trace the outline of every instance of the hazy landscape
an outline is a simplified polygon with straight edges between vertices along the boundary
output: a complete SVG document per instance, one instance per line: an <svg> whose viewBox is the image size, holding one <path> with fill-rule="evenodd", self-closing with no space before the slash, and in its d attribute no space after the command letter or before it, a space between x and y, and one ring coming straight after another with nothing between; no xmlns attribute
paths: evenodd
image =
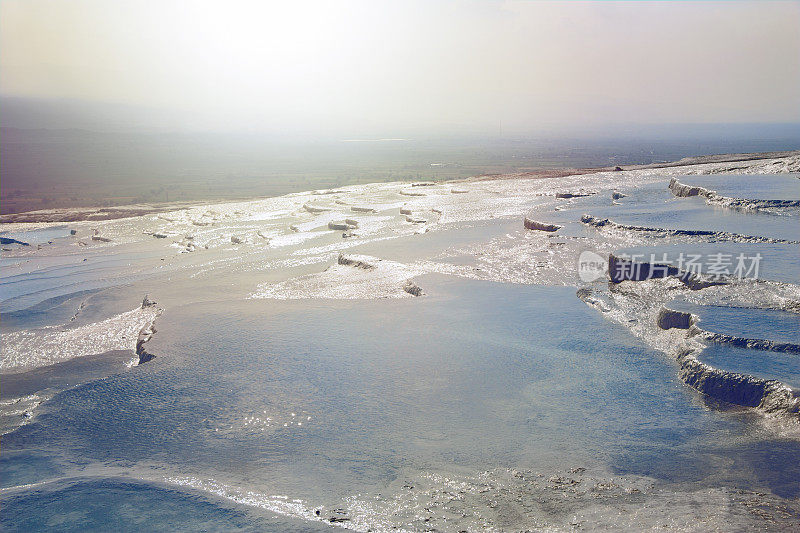
<svg viewBox="0 0 800 533"><path fill-rule="evenodd" d="M4 531L752 531L800 531L800 40L797 2L327 2L80 2L0 1L0 436L0 522Z"/></svg>
<svg viewBox="0 0 800 533"><path fill-rule="evenodd" d="M8 223L3 260L3 460L8 477L3 520L19 529L37 529L56 519L66 527L102 527L109 519L129 524L125 506L132 496L150 510L136 519L151 528L200 527L214 529L303 529L330 524L362 531L435 527L451 530L543 528L640 529L666 523L682 528L790 528L798 525L798 352L800 153L754 157L742 160L536 179L511 175L454 182L387 182L303 192L260 200L200 205L138 217L54 225ZM677 259L679 252L730 257L725 275L677 269L667 277L615 266L627 256L642 264ZM735 273L736 255L765 257L760 270ZM588 278L581 265L586 252L605 267ZM698 191L712 177L724 185L715 196ZM166 514L155 503L167 500L174 510ZM735 208L725 190L739 194Z"/></svg>
<svg viewBox="0 0 800 533"><path fill-rule="evenodd" d="M2 214L55 208L113 206L142 203L177 202L271 196L312 189L395 180L439 180L549 169L574 169L667 162L690 156L793 149L800 141L800 125L760 125L730 126L677 125L669 128L647 128L639 135L616 128L619 133L603 136L598 133L582 138L573 135L501 137L494 134L435 137L419 132L408 138L386 139L284 139L276 136L229 134L118 132L66 129L20 129L6 126L0 133L2 140Z"/></svg>

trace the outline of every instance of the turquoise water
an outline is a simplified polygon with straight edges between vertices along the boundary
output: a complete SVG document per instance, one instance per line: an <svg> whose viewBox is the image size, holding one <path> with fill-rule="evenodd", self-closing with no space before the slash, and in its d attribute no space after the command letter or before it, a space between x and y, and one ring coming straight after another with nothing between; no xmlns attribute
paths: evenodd
<svg viewBox="0 0 800 533"><path fill-rule="evenodd" d="M708 176L687 176L679 178L680 182L688 185L699 186L712 190L723 196L750 199L783 200L800 200L800 180L798 174L772 175L767 174L743 175L723 175Z"/></svg>
<svg viewBox="0 0 800 533"><path fill-rule="evenodd" d="M800 388L800 356L796 354L739 348L730 346L713 345L703 350L699 358L702 361L717 368L722 368L729 371L758 377L764 379L778 380L794 389Z"/></svg>
<svg viewBox="0 0 800 533"><path fill-rule="evenodd" d="M2 402L37 395L24 407L27 424L3 436L0 473L3 491L0 521L4 530L121 531L176 530L219 531L301 531L329 529L338 508L398 527L408 524L394 515L434 507L434 497L418 487L428 482L443 493L456 489L427 475L456 479L480 476L502 485L502 472L524 472L536 481L584 471L621 484L645 476L647 489L626 493L597 514L624 515L623 502L643 511L661 502L653 493L686 494L689 502L674 507L679 525L722 498L731 509L730 495L752 490L789 505L800 497L800 441L768 428L762 415L706 398L680 381L677 363L576 297L577 288L480 281L432 273L414 278L426 295L420 298L356 300L245 300L261 282L323 270L336 262L341 235L331 233L312 244L330 247L331 258L273 270L257 268L278 257L304 258L302 247L258 248L242 263L233 248L196 260L204 269L224 260L226 268L195 279L175 270L156 275L161 253L95 250L79 255L54 253L36 258L25 270L1 278L4 331L67 323L77 307L76 324L86 325L134 307L147 292L166 307L146 348L156 359L130 369L131 349L89 355L21 374L3 374ZM558 237L578 236L589 246L600 232L577 221L584 212L625 224L725 231L782 238L799 237L795 218L714 209L698 199L675 198L666 188L666 180L636 189L613 205L608 194L577 199L540 220L567 224ZM516 217L444 224L425 234L365 244L353 250L409 264L427 259L459 265L478 265L478 255L446 256L447 248L475 247L491 256L490 239L528 246L539 245ZM798 343L797 315L778 311L695 305L677 301L669 305L699 314L704 329L725 334ZM760 279L796 284L800 274L797 244L682 243L654 241L653 245L622 249L628 253L761 253ZM711 345L699 357L717 368L800 384L797 355ZM569 489L542 496L527 479L513 498L502 491L476 496L480 504L501 503L500 529L530 529L515 498L543 503L535 516L570 527ZM482 529L455 513L443 530ZM379 506L409 493L420 499Z"/></svg>
<svg viewBox="0 0 800 533"><path fill-rule="evenodd" d="M699 316L699 326L706 330L742 338L759 339L765 339L780 343L800 344L800 315L780 310L701 305L693 304L680 300L669 303L669 307L674 309L693 313Z"/></svg>
<svg viewBox="0 0 800 533"><path fill-rule="evenodd" d="M284 522L276 524L265 517L254 516L226 502L200 494L176 490L167 486L145 483L136 480L111 478L98 481L77 479L41 487L33 494L12 495L4 499L2 523L4 530L22 532L51 530L70 531L159 531L179 528L188 531L309 531L315 529L309 524L299 526Z"/></svg>
<svg viewBox="0 0 800 533"><path fill-rule="evenodd" d="M37 261L37 268L17 274L6 275L0 279L0 299L4 312L20 311L54 298L61 297L84 291L129 283L143 275L137 268L152 272L153 268L147 266L156 255L151 253L95 253L84 256L72 253L43 258Z"/></svg>
<svg viewBox="0 0 800 533"><path fill-rule="evenodd" d="M58 239L62 239L70 236L70 229L66 226L58 226L26 231L12 232L4 231L0 233L0 237L8 238L33 245L49 243Z"/></svg>
<svg viewBox="0 0 800 533"><path fill-rule="evenodd" d="M643 185L631 191L626 191L627 196L619 200L613 205L609 196L604 194L574 199L567 209L553 213L555 221L575 220L581 214L586 213L602 218L608 218L620 224L656 228L690 230L708 230L794 241L800 240L800 225L796 216L777 216L772 214L741 211L707 205L703 199L698 197L684 198L677 198L667 189L668 179L665 182ZM761 191L753 187L750 196L760 198ZM692 176L683 179L689 180Z"/></svg>
<svg viewBox="0 0 800 533"><path fill-rule="evenodd" d="M698 305L679 300L669 303L670 308L690 312L699 316L699 327L705 330L746 339L762 339L779 343L800 344L800 315L779 310L716 306ZM766 379L776 379L794 388L800 388L800 354L787 352L740 348L733 346L712 344L701 352L699 359L715 367L738 373L751 375Z"/></svg>
<svg viewBox="0 0 800 533"><path fill-rule="evenodd" d="M58 393L31 423L4 438L3 471L15 470L13 484L36 483L50 476L52 470L71 471L76 463L97 474L67 489L48 489L11 500L4 506L4 525L10 523L22 505L37 509L36 521L57 520L65 506L58 501L71 502L72 513L83 519L63 526L69 530L101 522L91 522L108 491L134 491L145 502L153 498L189 498L191 514L200 504L190 498L145 486L117 486L102 473L120 467L156 475L195 475L214 479L234 479L255 488L334 507L346 495L379 489L406 471L430 468L471 471L497 467L535 468L548 471L558 468L605 465L620 474L647 474L665 483L706 483L721 476L743 487L764 487L750 475L743 476L718 465L737 445L726 444L748 430L748 418L726 419L691 400L694 394L677 380L674 365L574 298L574 289L456 281L431 275L420 279L430 294L427 300L332 302L235 302L170 309L150 349L161 355L144 366ZM785 481L800 473L787 456L798 450L794 442L772 441L773 460L751 465L768 487L796 495ZM26 450L57 450L44 474L30 462ZM159 506L142 514L175 527L183 513L157 518ZM228 528L229 514L216 515L212 506L213 528ZM133 523L113 510L127 528Z"/></svg>

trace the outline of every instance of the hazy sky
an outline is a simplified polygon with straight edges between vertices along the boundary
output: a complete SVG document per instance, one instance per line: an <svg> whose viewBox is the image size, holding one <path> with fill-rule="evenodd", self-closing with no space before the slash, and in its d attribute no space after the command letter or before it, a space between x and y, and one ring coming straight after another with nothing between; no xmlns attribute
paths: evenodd
<svg viewBox="0 0 800 533"><path fill-rule="evenodd" d="M482 2L474 1L367 2L103 0L0 0L0 92L4 95L74 99L154 108L166 127L273 131L398 132L418 130L503 128L503 132L534 132L552 127L615 122L800 122L800 2Z"/></svg>

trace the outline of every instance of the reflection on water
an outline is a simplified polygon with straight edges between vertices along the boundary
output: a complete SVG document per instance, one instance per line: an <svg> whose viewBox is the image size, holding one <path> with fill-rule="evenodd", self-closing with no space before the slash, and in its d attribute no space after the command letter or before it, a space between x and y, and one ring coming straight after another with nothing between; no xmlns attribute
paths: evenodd
<svg viewBox="0 0 800 533"><path fill-rule="evenodd" d="M659 228L693 230L708 230L732 233L750 236L758 236L795 241L800 240L800 225L795 217L756 213L747 213L725 208L708 206L701 197L677 198L662 183L640 186L628 196L618 201L616 205L608 205L610 202L589 208L591 200L575 203L581 207L576 207L572 210L582 210L600 218L608 218L621 224Z"/></svg>
<svg viewBox="0 0 800 533"><path fill-rule="evenodd" d="M759 174L742 176L730 175L698 176L688 176L681 178L684 183L694 186L699 186L714 191L723 196L751 199L780 200L800 200L800 180L797 175L780 175Z"/></svg>
<svg viewBox="0 0 800 533"><path fill-rule="evenodd" d="M229 504L198 494L182 492L166 487L130 480L114 478L100 481L78 480L39 488L38 493L17 495L4 498L2 522L4 530L22 532L52 530L69 531L108 531L110 526L119 531L165 531L169 530L202 531L286 531L299 530L284 522L277 527L264 518L257 518ZM306 531L308 526L301 528Z"/></svg>
<svg viewBox="0 0 800 533"><path fill-rule="evenodd" d="M795 313L771 309L756 309L736 307L698 305L679 300L669 304L670 308L688 312L698 315L699 319L698 325L704 329L717 333L739 337L755 339L764 339L782 343L800 344L800 316Z"/></svg>
<svg viewBox="0 0 800 533"><path fill-rule="evenodd" d="M759 279L795 283L800 279L800 245L781 243L741 243L726 242L722 243L692 243L626 247L618 249L619 254L626 254L643 262L668 262L677 266L681 257L700 256L699 263L707 265L713 256L720 254L729 262L728 269L732 274L735 270L739 256L748 258L747 267L751 266L752 258L758 257L757 268L745 277L755 277Z"/></svg>
<svg viewBox="0 0 800 533"><path fill-rule="evenodd" d="M70 229L66 226L56 226L26 231L5 232L7 231L0 232L0 237L11 239L32 245L36 245L50 242L59 239L70 236Z"/></svg>
<svg viewBox="0 0 800 533"><path fill-rule="evenodd" d="M10 312L23 310L49 299L71 295L77 292L101 288L128 283L144 275L143 270L150 274L154 269L150 266L145 266L147 261L152 261L154 254L130 253L116 253L118 254L67 255L52 257L37 261L35 270L5 276L0 284L0 295L5 312Z"/></svg>
<svg viewBox="0 0 800 533"><path fill-rule="evenodd" d="M746 429L746 419L724 419L691 401L691 394L677 379L673 366L572 297L573 289L481 283L426 277L421 281L432 295L427 301L297 302L258 302L188 306L170 311L151 349L162 356L135 370L60 393L32 423L4 439L4 450L46 446L102 464L164 464L170 472L211 477L244 476L249 486L333 505L344 495L372 489L393 479L402 468L465 468L471 470L502 467L553 469L581 466L596 467L621 461L627 473L669 472L669 481L690 482L718 475L717 443L735 441ZM739 486L750 486L750 477L729 472ZM786 469L785 464L766 464L764 469ZM686 456L693 457L691 468L686 468Z"/></svg>
<svg viewBox="0 0 800 533"><path fill-rule="evenodd" d="M1 280L4 332L52 325L46 332L87 328L106 342L123 330L95 331L103 320L131 310L149 293L165 309L146 348L156 358L135 367L135 331L127 348L99 354L84 346L82 357L3 378L3 428L22 426L2 437L3 529L123 530L315 530L337 525L365 531L397 528L455 530L572 527L634 529L690 524L701 510L708 528L798 525L800 443L754 411L715 403L683 383L677 362L645 342L644 302L661 291L664 304L689 291L672 285L610 287L603 278L585 287L608 290L608 306L595 310L578 298L573 256L582 249L636 253L762 253L761 276L789 304L800 272L796 244L742 244L612 235L578 222L583 213L646 227L700 229L797 239L796 218L716 209L695 198L676 198L665 188L669 176L616 177L593 180L599 194L570 200L554 198L562 182L466 183L464 194L439 186L423 187L425 196L402 196L402 183L324 195L262 200L262 210L248 204L190 210L167 216L111 223L102 230L116 240L97 248L61 243L13 257ZM698 314L703 329L731 335L798 343L796 313L697 304L708 291L669 305ZM339 252L368 254L423 274L414 279L426 296L391 299L314 299L320 278L347 293L352 282L382 273L373 264L338 265ZM711 366L800 385L795 355L712 345L698 356ZM303 276L312 275L296 285L300 300L246 299L259 287ZM555 236L524 230L520 220L525 215L566 226ZM327 226L346 217L360 218L352 236ZM382 206L374 216L351 211L350 205ZM614 318L625 305L640 313L627 320ZM302 207L308 201L332 210L316 214ZM611 200L615 188L624 189L627 196ZM754 282L746 301L764 287ZM642 286L654 292L633 299Z"/></svg>
<svg viewBox="0 0 800 533"><path fill-rule="evenodd" d="M738 373L755 376L764 379L776 379L795 389L800 389L800 358L797 354L740 348L731 346L712 345L703 350L699 360L715 367Z"/></svg>

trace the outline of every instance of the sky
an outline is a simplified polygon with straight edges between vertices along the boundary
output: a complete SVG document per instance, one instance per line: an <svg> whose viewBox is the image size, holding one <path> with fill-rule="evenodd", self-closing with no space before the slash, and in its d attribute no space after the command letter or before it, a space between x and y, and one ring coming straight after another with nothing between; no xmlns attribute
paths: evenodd
<svg viewBox="0 0 800 533"><path fill-rule="evenodd" d="M118 108L157 128L225 131L401 134L411 131L475 131L522 133L617 124L800 122L800 1L668 2L339 1L335 2L212 0L184 1L162 0L0 0L0 95L96 105L112 114Z"/></svg>

